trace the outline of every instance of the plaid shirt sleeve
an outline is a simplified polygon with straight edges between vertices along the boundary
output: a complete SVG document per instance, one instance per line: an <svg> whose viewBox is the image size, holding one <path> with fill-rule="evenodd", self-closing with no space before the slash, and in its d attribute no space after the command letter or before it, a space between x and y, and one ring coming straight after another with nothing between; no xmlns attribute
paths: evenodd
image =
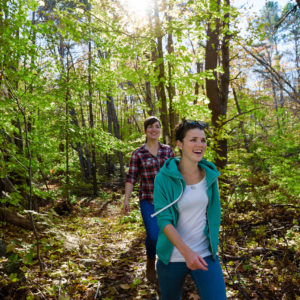
<svg viewBox="0 0 300 300"><path fill-rule="evenodd" d="M140 164L139 158L135 150L132 154L130 162L129 169L126 180L126 182L129 182L133 184L133 186L136 182L139 174Z"/></svg>

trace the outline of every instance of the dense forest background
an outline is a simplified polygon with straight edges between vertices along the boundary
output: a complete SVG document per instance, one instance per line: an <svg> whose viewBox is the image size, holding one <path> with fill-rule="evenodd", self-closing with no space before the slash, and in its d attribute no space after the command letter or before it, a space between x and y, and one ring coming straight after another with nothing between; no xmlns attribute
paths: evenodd
<svg viewBox="0 0 300 300"><path fill-rule="evenodd" d="M220 249L229 299L296 299L300 296L299 255L299 179L300 35L300 2L291 1L281 8L276 1L267 1L262 10L246 19L245 12L232 6L229 0L144 0L144 10L129 6L131 0L64 1L9 0L0 2L0 227L0 298L17 299L155 299L158 291L143 281L143 231L136 196L133 200L133 209L130 216L120 215L124 181L131 152L144 142L143 120L150 115L157 115L162 121L162 142L175 146L174 127L182 118L207 121L209 125L209 147L205 157L216 163L222 174L220 182L223 212ZM185 299L198 299L191 284L186 284Z"/></svg>

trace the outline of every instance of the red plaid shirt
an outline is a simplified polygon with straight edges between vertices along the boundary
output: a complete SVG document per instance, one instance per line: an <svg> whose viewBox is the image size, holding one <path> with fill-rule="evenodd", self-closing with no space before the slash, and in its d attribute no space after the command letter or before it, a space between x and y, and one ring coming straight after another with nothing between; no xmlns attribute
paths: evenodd
<svg viewBox="0 0 300 300"><path fill-rule="evenodd" d="M159 143L159 148L156 157L151 154L145 147L144 145L138 148L132 153L130 163L129 170L126 181L131 183L134 185L139 177L140 181L139 190L139 200L146 200L153 203L153 199L154 179L156 175L167 159L174 156L173 149L169 146Z"/></svg>

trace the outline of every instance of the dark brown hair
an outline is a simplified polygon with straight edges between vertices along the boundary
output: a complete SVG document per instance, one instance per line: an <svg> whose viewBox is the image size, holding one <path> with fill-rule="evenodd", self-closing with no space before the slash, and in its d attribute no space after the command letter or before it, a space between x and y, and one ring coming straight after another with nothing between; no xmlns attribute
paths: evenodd
<svg viewBox="0 0 300 300"><path fill-rule="evenodd" d="M160 121L157 117L153 116L151 116L147 118L144 122L144 130L145 132L148 126L153 124L157 122L158 122L161 127L161 123Z"/></svg>
<svg viewBox="0 0 300 300"><path fill-rule="evenodd" d="M186 120L184 119L181 123L176 126L175 130L176 140L178 140L182 143L187 131L191 129L197 128L201 130L203 130L208 127L208 124L204 122L200 121L196 121Z"/></svg>

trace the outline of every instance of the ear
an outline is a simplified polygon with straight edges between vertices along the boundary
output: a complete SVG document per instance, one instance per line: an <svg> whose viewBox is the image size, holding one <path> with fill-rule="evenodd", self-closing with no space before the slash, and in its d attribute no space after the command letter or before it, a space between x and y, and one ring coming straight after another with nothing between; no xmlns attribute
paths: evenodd
<svg viewBox="0 0 300 300"><path fill-rule="evenodd" d="M182 150L182 147L183 143L181 141L177 140L176 142L177 146L179 149L180 150Z"/></svg>

